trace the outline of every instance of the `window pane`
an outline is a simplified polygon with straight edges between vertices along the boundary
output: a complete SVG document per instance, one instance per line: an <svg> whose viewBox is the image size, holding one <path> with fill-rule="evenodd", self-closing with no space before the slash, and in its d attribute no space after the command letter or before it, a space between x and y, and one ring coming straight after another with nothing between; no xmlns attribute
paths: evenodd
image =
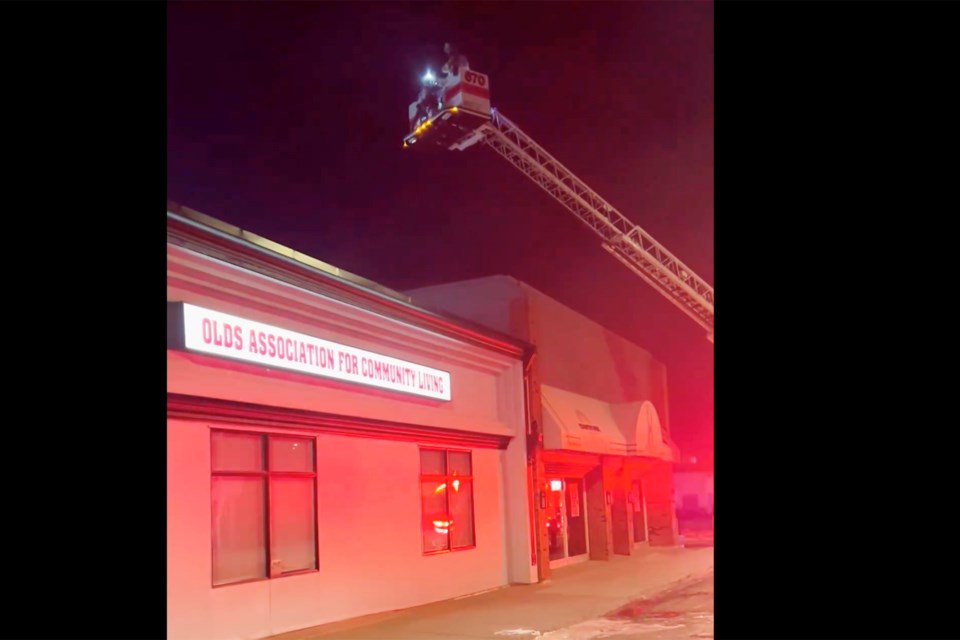
<svg viewBox="0 0 960 640"><path fill-rule="evenodd" d="M213 543L213 581L215 585L266 577L265 479L260 477L214 476L212 480Z"/></svg>
<svg viewBox="0 0 960 640"><path fill-rule="evenodd" d="M423 523L422 527L423 533L423 551L428 552L448 549L448 536L450 516L447 509L446 487L444 481L421 481Z"/></svg>
<svg viewBox="0 0 960 640"><path fill-rule="evenodd" d="M438 450L420 449L421 463L421 473L427 475L440 474L444 474L446 469L445 460L445 451Z"/></svg>
<svg viewBox="0 0 960 640"><path fill-rule="evenodd" d="M276 476L271 478L271 559L274 573L283 573L316 568L315 505L315 479L304 478Z"/></svg>
<svg viewBox="0 0 960 640"><path fill-rule="evenodd" d="M313 438L295 438L270 436L269 441L270 456L269 461L271 471L291 471L312 472L314 468Z"/></svg>
<svg viewBox="0 0 960 640"><path fill-rule="evenodd" d="M474 527L472 489L472 481L459 481L458 489L450 493L451 518L453 522L450 528L450 536L451 548L467 547L474 546Z"/></svg>
<svg viewBox="0 0 960 640"><path fill-rule="evenodd" d="M451 474L466 475L471 475L471 454L468 452L449 452L448 456L450 471Z"/></svg>
<svg viewBox="0 0 960 640"><path fill-rule="evenodd" d="M259 471L264 469L262 438L260 435L230 432L214 431L211 436L212 456L212 467L214 471Z"/></svg>

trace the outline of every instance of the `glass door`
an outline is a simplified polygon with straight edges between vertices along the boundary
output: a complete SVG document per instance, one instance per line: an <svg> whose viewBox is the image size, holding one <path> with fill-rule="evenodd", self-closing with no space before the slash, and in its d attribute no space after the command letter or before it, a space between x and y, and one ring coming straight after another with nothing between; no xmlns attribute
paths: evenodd
<svg viewBox="0 0 960 640"><path fill-rule="evenodd" d="M634 543L647 541L646 528L646 509L645 498L643 492L643 485L641 480L634 480L632 489L631 498L633 509L633 521Z"/></svg>
<svg viewBox="0 0 960 640"><path fill-rule="evenodd" d="M567 547L566 552L567 558L587 554L586 519L586 512L583 497L583 484L580 478L567 478L564 482L565 487L566 517L567 515L566 530Z"/></svg>
<svg viewBox="0 0 960 640"><path fill-rule="evenodd" d="M588 552L587 540L586 511L583 499L583 481L579 478L548 478L546 488L546 519L549 541L550 561L556 561L579 556L585 557Z"/></svg>
<svg viewBox="0 0 960 640"><path fill-rule="evenodd" d="M563 488L563 479L556 478L547 480L546 494L547 498L546 503L546 520L549 542L549 556L551 561L561 559L566 557L567 540L566 535L566 504Z"/></svg>

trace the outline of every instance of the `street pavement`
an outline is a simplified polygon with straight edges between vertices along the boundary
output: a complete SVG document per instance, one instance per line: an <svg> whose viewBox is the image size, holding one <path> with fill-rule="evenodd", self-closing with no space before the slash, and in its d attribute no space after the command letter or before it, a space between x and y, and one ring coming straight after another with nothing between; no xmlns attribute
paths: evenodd
<svg viewBox="0 0 960 640"><path fill-rule="evenodd" d="M712 571L708 576L651 598L634 601L604 616L542 634L531 630L525 633L519 629L509 633L502 632L497 635L544 640L673 640L695 638L714 638L714 581Z"/></svg>
<svg viewBox="0 0 960 640"><path fill-rule="evenodd" d="M632 556L612 556L609 560L584 562L555 570L550 581L531 585L515 585L480 594L334 623L273 636L272 640L506 640L600 640L610 638L614 640L701 638L713 638L713 547L696 548L640 548Z"/></svg>

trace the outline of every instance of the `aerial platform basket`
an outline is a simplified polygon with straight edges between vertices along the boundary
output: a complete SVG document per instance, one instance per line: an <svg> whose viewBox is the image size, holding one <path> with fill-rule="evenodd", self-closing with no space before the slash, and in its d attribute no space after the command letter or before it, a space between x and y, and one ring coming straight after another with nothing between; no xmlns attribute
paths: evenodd
<svg viewBox="0 0 960 640"><path fill-rule="evenodd" d="M442 91L439 109L429 117L419 122L415 121L417 110L417 101L411 104L409 110L411 130L404 139L404 148L416 146L449 149L464 149L482 140L481 127L490 121L491 113L489 79L487 75L466 68L459 76L450 76Z"/></svg>

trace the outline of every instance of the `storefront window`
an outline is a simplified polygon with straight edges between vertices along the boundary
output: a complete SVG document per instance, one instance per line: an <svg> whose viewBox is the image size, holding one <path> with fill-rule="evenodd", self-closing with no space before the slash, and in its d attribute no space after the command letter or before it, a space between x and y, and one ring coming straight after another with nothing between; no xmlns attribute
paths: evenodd
<svg viewBox="0 0 960 640"><path fill-rule="evenodd" d="M421 484L423 549L425 553L430 553L470 548L475 546L472 482L472 461L470 452L429 449L421 449Z"/></svg>
<svg viewBox="0 0 960 640"><path fill-rule="evenodd" d="M220 585L279 576L317 569L316 518L316 477L313 439L221 431L213 431L211 437L212 459L212 501L213 585Z"/></svg>

